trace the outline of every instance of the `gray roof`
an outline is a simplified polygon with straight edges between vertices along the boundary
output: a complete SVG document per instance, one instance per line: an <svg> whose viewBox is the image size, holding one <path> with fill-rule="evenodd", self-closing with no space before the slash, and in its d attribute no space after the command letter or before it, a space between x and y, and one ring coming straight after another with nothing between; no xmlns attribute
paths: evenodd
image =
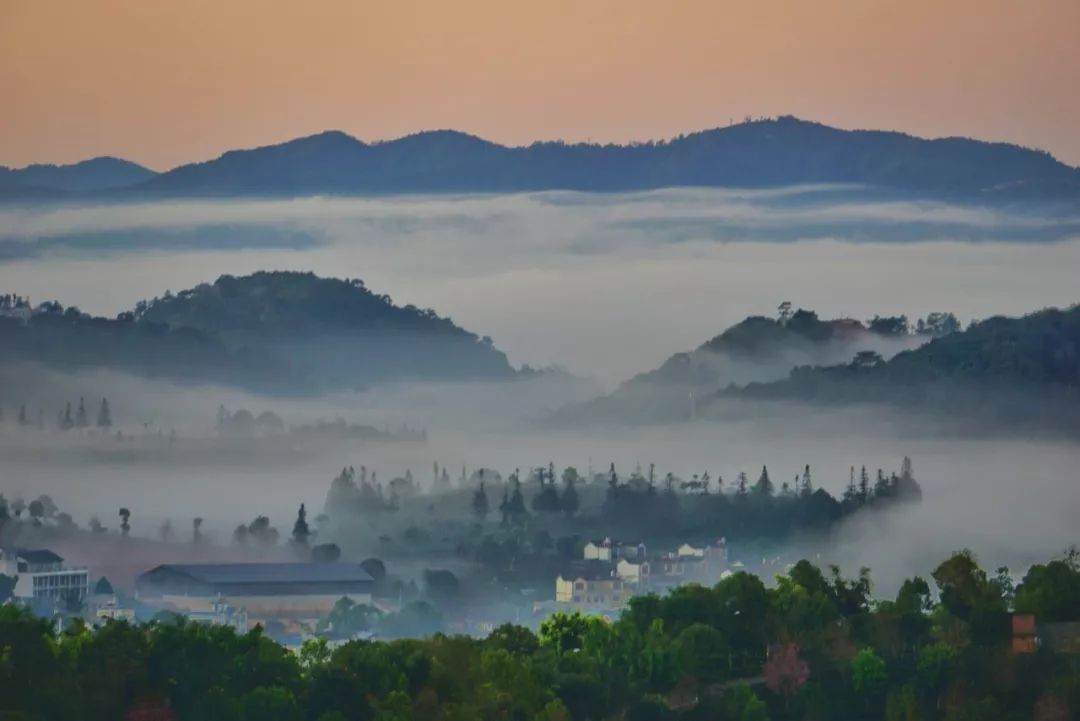
<svg viewBox="0 0 1080 721"><path fill-rule="evenodd" d="M574 563L563 569L560 575L564 580L572 580L581 579L588 580L611 579L615 578L614 566L606 562L597 560L589 560Z"/></svg>
<svg viewBox="0 0 1080 721"><path fill-rule="evenodd" d="M16 552L17 557L31 564L48 564L63 563L63 558L50 550L44 549L21 549Z"/></svg>
<svg viewBox="0 0 1080 721"><path fill-rule="evenodd" d="M199 582L214 585L218 584L279 583L283 582L302 583L370 582L374 580L359 564L339 563L237 563L233 564L166 564L151 570L164 569L187 576Z"/></svg>

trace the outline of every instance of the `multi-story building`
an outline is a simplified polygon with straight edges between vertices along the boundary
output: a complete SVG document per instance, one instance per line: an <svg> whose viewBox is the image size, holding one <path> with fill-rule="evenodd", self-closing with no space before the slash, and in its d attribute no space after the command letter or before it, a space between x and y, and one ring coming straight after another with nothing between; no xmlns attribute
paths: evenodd
<svg viewBox="0 0 1080 721"><path fill-rule="evenodd" d="M602 561L593 560L576 564L560 573L556 578L555 603L585 609L610 609L622 606L628 598L624 581L615 574L612 565Z"/></svg>
<svg viewBox="0 0 1080 721"><path fill-rule="evenodd" d="M616 563L616 575L626 583L631 586L640 587L647 585L650 579L650 563L644 559L633 561L623 558Z"/></svg>
<svg viewBox="0 0 1080 721"><path fill-rule="evenodd" d="M595 560L615 563L621 559L636 561L644 560L646 556L646 548L644 543L638 542L628 542L614 541L609 538L588 541L585 545L583 555L584 560Z"/></svg>
<svg viewBox="0 0 1080 721"><path fill-rule="evenodd" d="M23 549L12 551L0 551L0 573L17 579L12 594L15 599L23 601L42 600L57 602L79 603L86 599L89 588L87 568L73 568L64 566L62 557L49 550L41 549Z"/></svg>

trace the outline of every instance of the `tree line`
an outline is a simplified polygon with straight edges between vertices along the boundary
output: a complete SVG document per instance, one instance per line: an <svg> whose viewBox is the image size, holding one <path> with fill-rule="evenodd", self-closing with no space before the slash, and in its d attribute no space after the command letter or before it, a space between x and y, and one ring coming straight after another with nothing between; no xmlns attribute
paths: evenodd
<svg viewBox="0 0 1080 721"><path fill-rule="evenodd" d="M51 721L473 721L596 721L618 717L633 721L750 721L842 718L890 721L956 721L996 719L1070 719L1080 703L1080 670L1075 657L1044 646L1023 654L1012 651L1010 614L1030 613L1042 622L1080 622L1080 560L1076 552L1031 568L1015 588L1006 569L987 573L970 551L960 551L939 564L927 578L908 578L893 598L875 599L868 569L853 577L800 560L770 586L754 575L738 572L712 586L684 585L664 595L638 596L615 621L557 612L533 629L507 624L483 638L441 635L387 642L354 640L332 648L324 639L312 638L295 654L274 643L259 628L240 634L230 628L166 619L140 625L114 620L96 631L76 622L58 635L52 624L14 606L0 607L0 686L0 718ZM367 611L344 602L336 608L335 621L366 623Z"/></svg>

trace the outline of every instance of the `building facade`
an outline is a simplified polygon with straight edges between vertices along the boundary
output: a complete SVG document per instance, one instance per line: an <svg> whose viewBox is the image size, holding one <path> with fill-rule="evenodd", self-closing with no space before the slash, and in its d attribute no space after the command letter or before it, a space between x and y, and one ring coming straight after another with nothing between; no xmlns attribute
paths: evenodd
<svg viewBox="0 0 1080 721"><path fill-rule="evenodd" d="M13 551L0 551L0 573L17 579L12 594L17 601L45 600L61 603L80 603L87 597L89 589L89 577L87 568L65 567L61 556L47 549L25 549Z"/></svg>
<svg viewBox="0 0 1080 721"><path fill-rule="evenodd" d="M197 620L211 620L222 617L223 609L228 609L229 625L235 625L234 616L255 621L314 621L325 617L341 597L346 597L358 604L371 604L374 580L359 564L337 563L244 563L240 564L171 564L159 566L140 575L136 582L136 596L142 602L183 613Z"/></svg>

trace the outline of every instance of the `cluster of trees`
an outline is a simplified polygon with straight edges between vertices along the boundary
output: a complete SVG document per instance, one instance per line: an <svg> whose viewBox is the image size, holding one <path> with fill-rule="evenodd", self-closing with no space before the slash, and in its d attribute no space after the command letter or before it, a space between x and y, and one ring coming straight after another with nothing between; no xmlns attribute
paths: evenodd
<svg viewBox="0 0 1080 721"><path fill-rule="evenodd" d="M64 408L58 412L56 427L63 432L74 429L86 429L93 426L102 431L107 431L113 426L112 412L107 398L102 398L97 412L92 420L86 405L85 398L80 397L77 406L74 410L71 402L67 402ZM23 402L16 411L15 421L20 428L44 428L44 412L40 408L33 416L28 410L27 405ZM0 426L5 418L4 409L0 406Z"/></svg>
<svg viewBox="0 0 1080 721"><path fill-rule="evenodd" d="M893 501L919 501L922 492L914 477L911 459L905 457L899 474L877 470L877 481L872 487L860 485L840 501L823 489L814 487L809 464L789 482L774 483L766 465L753 483L745 472L738 473L734 482L728 485L719 474L713 479L707 471L684 480L668 472L659 488L654 465L644 474L639 467L625 480L620 478L613 463L608 474L604 513L606 523L616 528L680 534L686 536L708 535L709 529L722 529L727 537L782 537L796 530L821 530L869 504L886 504ZM861 479L867 479L867 473L863 466Z"/></svg>
<svg viewBox="0 0 1080 721"><path fill-rule="evenodd" d="M220 405L218 409L215 426L218 434L229 435L277 434L285 431L285 423L278 415L270 411L264 411L257 416L247 409L242 408L235 411L229 411L224 405Z"/></svg>
<svg viewBox="0 0 1080 721"><path fill-rule="evenodd" d="M881 336L892 337L914 334L932 337L940 337L960 331L963 326L952 312L933 312L913 323L905 315L891 316L876 315L864 324L852 319L845 319L834 321L821 321L815 312L800 308L796 310L790 301L782 301L777 309L777 322L787 330L815 340L823 340L833 336L839 331L848 332L855 328L864 329Z"/></svg>
<svg viewBox="0 0 1080 721"><path fill-rule="evenodd" d="M1009 618L1013 611L1061 621L1080 621L1080 568L1076 554L1032 567L1015 589L1005 573L988 574L966 550L939 564L929 579L911 577L891 600L874 600L868 570L851 579L801 560L770 588L754 575L739 572L711 586L685 585L662 596L636 596L616 621L559 612L542 621L537 632L508 623L482 639L441 635L389 642L353 640L333 648L322 638L311 639L294 655L256 629L242 635L229 628L162 619L144 626L112 621L96 632L76 623L56 637L53 626L13 606L0 607L0 637L5 645L0 684L17 692L0 694L0 718L84 721L428 721L435 720L586 721L625 717L628 721L750 721L843 718L889 721L957 721L993 719L1067 719L1080 705L1080 670L1074 658L1043 647L1031 653L1012 653ZM373 628L383 623L375 611L342 601L324 627ZM430 609L416 603L402 609L400 622L430 623Z"/></svg>
<svg viewBox="0 0 1080 721"><path fill-rule="evenodd" d="M332 480L325 504L328 514L332 510L348 513L366 514L376 512L397 510L402 499L412 497L420 493L420 488L411 471L407 469L404 475L391 479L385 486L377 479L377 473L373 470L369 473L367 467L362 465L359 472L352 466L347 466Z"/></svg>
<svg viewBox="0 0 1080 721"><path fill-rule="evenodd" d="M1063 310L1047 309L1018 318L992 317L885 360L871 351L859 353L852 362L824 367L801 366L792 370L789 379L770 383L752 383L742 389L732 389L725 394L755 398L798 400L825 403L886 403L908 409L931 410L944 416L961 415L969 424L973 419L990 425L1007 421L1011 430L1022 424L1068 432L1077 416L1073 397L1080 384L1080 356L1074 350L1080 342L1080 305Z"/></svg>

